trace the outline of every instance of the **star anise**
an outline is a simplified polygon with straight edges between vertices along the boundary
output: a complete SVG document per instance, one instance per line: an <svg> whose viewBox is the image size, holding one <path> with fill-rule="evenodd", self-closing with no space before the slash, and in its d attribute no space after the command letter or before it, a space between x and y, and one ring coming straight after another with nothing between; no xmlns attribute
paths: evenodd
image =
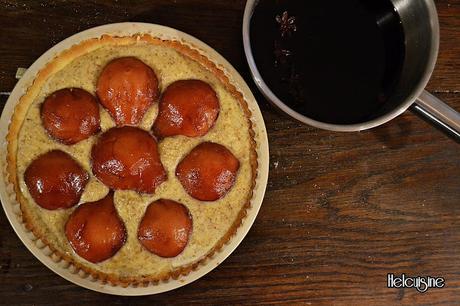
<svg viewBox="0 0 460 306"><path fill-rule="evenodd" d="M279 25L281 37L291 36L293 32L296 32L297 28L295 24L295 19L297 19L293 16L289 17L288 11L284 11L281 16L279 15L275 16L276 21Z"/></svg>
<svg viewBox="0 0 460 306"><path fill-rule="evenodd" d="M281 47L278 41L275 41L274 55L275 57L275 66L278 66L278 64L286 64L288 59L292 54L292 51L288 49L285 49Z"/></svg>

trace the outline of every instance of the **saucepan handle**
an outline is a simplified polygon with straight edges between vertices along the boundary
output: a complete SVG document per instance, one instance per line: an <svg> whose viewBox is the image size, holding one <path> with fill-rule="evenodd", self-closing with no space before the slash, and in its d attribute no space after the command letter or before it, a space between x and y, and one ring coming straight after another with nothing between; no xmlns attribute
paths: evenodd
<svg viewBox="0 0 460 306"><path fill-rule="evenodd" d="M455 110L439 99L433 95L426 91L423 91L416 101L412 108L418 114L424 119L432 123L446 132L453 138L460 143L460 113Z"/></svg>

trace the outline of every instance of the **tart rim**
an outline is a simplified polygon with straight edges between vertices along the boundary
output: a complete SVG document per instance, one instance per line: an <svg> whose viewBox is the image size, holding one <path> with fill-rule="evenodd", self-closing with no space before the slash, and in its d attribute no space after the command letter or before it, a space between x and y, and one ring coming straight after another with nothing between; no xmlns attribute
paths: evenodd
<svg viewBox="0 0 460 306"><path fill-rule="evenodd" d="M257 175L258 164L254 128L253 130L252 114L243 95L232 83L224 71L213 62L196 47L192 44L181 40L173 40L157 38L149 34L136 34L129 36L120 36L105 34L98 37L84 40L61 52L47 62L37 74L32 83L18 101L16 105L8 128L6 166L7 181L13 185L16 199L20 206L22 222L28 230L32 232L35 237L43 242L51 251L50 257L57 257L57 263L62 259L76 268L76 273L81 270L85 272L103 284L108 283L124 287L131 285L140 285L145 287L152 283L169 280L171 278L176 279L180 276L185 276L202 265L225 245L234 235L243 222L253 196ZM228 231L218 241L204 257L193 263L179 267L171 271L154 276L148 275L121 277L114 273L107 273L96 270L84 264L74 260L72 256L62 253L56 249L34 224L33 219L33 214L23 207L27 201L20 189L17 171L17 159L18 137L23 122L31 105L40 91L42 86L48 79L52 75L80 56L106 45L117 46L135 44L139 42L143 42L156 45L163 45L174 50L196 62L209 71L221 82L224 87L239 103L243 111L249 126L250 146L250 162L252 176L250 190L245 203Z"/></svg>

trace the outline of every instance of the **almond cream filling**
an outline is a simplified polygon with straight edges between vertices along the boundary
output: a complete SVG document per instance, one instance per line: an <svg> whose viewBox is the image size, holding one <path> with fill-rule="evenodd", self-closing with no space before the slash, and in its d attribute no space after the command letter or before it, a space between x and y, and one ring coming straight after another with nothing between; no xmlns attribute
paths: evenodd
<svg viewBox="0 0 460 306"><path fill-rule="evenodd" d="M139 42L133 45L121 46L103 46L75 59L56 73L50 76L30 107L21 128L18 141L17 162L18 177L21 190L27 200L24 204L33 217L34 224L53 245L58 250L71 256L77 261L101 272L117 274L122 277L152 276L170 272L176 268L196 262L205 257L216 244L229 230L244 205L251 190L252 183L250 127L243 110L238 101L211 72L198 63L168 47ZM39 108L45 97L58 89L69 87L80 87L95 95L97 77L103 68L110 60L124 56L136 56L155 70L160 82L160 90L164 90L170 83L180 79L199 79L209 83L217 93L220 103L220 114L214 126L204 137L192 138L181 136L167 138L158 143L161 160L168 174L168 180L161 185L153 195L141 194L131 191L115 191L115 205L127 228L128 238L125 244L115 256L96 265L86 261L73 252L64 234L64 225L73 209L51 211L40 208L31 197L25 184L23 174L30 162L38 156L52 149L59 149L70 154L92 175L82 197L81 202L96 201L107 195L108 189L93 176L90 167L90 151L97 135L71 146L59 144L48 136L41 123ZM212 141L226 146L240 161L240 168L234 186L224 198L213 202L202 202L189 197L175 176L175 168L179 161L195 146L204 141ZM137 228L148 204L160 198L171 199L187 206L193 218L193 230L188 244L182 253L174 258L162 258L145 250L137 240ZM149 131L157 115L158 106L156 102L148 111L141 122L140 127ZM101 126L104 131L115 125L109 114L101 107Z"/></svg>

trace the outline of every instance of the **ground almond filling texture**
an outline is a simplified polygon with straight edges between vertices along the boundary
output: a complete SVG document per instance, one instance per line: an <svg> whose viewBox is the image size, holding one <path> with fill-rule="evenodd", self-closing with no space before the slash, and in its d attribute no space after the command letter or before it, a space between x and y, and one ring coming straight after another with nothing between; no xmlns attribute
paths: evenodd
<svg viewBox="0 0 460 306"><path fill-rule="evenodd" d="M113 282L139 282L147 280L159 280L185 273L227 241L239 225L251 198L255 177L256 162L254 140L247 106L241 96L229 90L232 86L222 81L222 75L216 75L217 69L210 69L181 52L181 48L192 54L192 50L178 43L163 43L152 38L132 40L119 45L116 38L109 37L109 43L102 43L98 46L91 45L91 49L65 64L56 73L50 73L34 96L29 96L30 104L23 111L23 118L12 118L23 122L10 129L9 141L16 137L9 146L9 155L16 154L8 157L10 163L16 163L16 179L13 179L27 226L59 255L94 275ZM115 191L115 206L126 226L127 242L113 257L98 264L90 263L74 253L64 234L64 226L69 216L75 208L51 211L40 208L31 197L24 181L24 171L34 158L52 149L59 149L68 153L92 176L81 198L80 203L99 200L107 194L108 188L95 178L90 167L90 151L99 134L70 146L61 144L50 138L43 127L40 117L40 105L46 96L59 89L69 87L80 87L95 95L97 78L105 65L111 60L122 56L135 56L154 69L160 83L161 92L172 82L182 79L200 79L210 84L216 92L220 102L220 114L212 129L203 137L191 138L183 136L168 137L159 142L160 157L169 178L158 187L154 194L139 194L133 191ZM194 199L187 194L175 175L176 165L192 148L204 141L212 141L226 146L239 160L240 166L234 186L224 198L213 202L202 202ZM160 198L171 199L186 205L193 217L193 229L188 244L182 253L173 258L162 258L145 250L137 239L137 228L148 204ZM149 131L158 113L157 101L148 111L138 127ZM109 114L100 106L102 132L116 125Z"/></svg>

